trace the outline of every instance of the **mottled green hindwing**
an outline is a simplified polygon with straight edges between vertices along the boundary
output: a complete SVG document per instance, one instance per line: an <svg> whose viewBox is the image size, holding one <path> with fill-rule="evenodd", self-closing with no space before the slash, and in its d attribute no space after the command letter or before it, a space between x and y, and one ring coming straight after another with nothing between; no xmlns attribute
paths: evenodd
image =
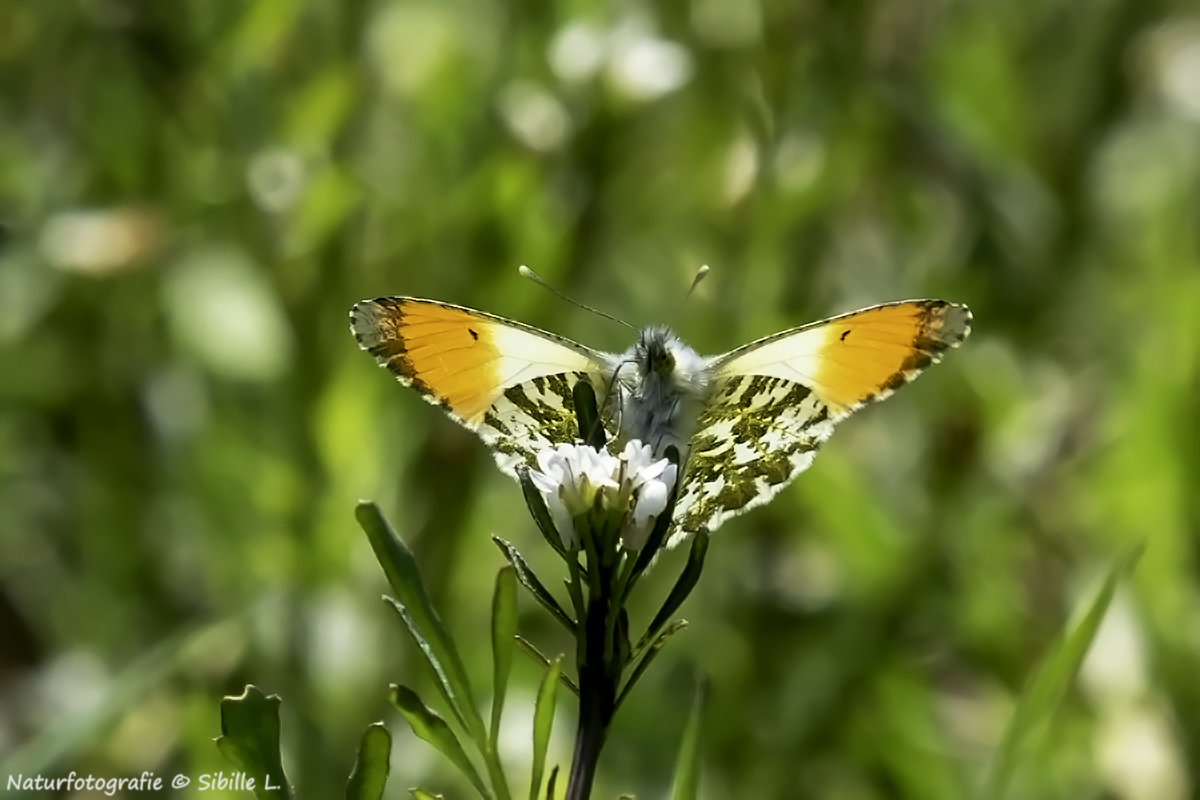
<svg viewBox="0 0 1200 800"><path fill-rule="evenodd" d="M675 527L669 547L700 530L714 531L726 519L768 501L810 464L821 443L833 432L828 410L806 386L779 378L754 375L739 375L720 379L700 417L683 477L675 515Z"/></svg>
<svg viewBox="0 0 1200 800"><path fill-rule="evenodd" d="M476 430L492 451L498 466L506 474L514 476L517 468L522 465L537 468L536 454L540 450L564 443L575 443L578 439L578 426L572 395L573 386L580 381L588 381L596 389L596 381L586 372L567 372L542 376L508 387L485 413ZM602 408L602 414L611 435L615 430L610 425L611 413L605 415Z"/></svg>

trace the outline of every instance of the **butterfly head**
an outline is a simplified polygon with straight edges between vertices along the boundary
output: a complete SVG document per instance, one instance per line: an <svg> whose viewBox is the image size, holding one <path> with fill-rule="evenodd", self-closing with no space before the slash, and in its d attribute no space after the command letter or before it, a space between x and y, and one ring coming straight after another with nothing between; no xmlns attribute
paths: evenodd
<svg viewBox="0 0 1200 800"><path fill-rule="evenodd" d="M633 352L633 360L637 365L639 373L643 378L653 374L663 378L669 378L675 370L676 360L672 346L680 344L677 338L666 328L654 327L641 330Z"/></svg>
<svg viewBox="0 0 1200 800"><path fill-rule="evenodd" d="M701 388L705 382L706 360L665 327L648 327L641 330L635 344L621 356L621 361L635 365L638 382L644 387L655 385L677 392L692 393Z"/></svg>

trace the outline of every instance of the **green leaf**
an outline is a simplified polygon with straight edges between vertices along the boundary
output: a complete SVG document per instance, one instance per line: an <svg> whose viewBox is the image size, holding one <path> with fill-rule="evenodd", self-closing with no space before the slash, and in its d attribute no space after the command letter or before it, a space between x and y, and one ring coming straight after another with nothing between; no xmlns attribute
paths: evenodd
<svg viewBox="0 0 1200 800"><path fill-rule="evenodd" d="M707 691L707 681L702 677L697 683L696 693L689 718L684 730L674 776L671 798L675 800L693 800L697 797L701 765L700 752L702 720Z"/></svg>
<svg viewBox="0 0 1200 800"><path fill-rule="evenodd" d="M515 637L518 645L523 651L542 666L548 669L551 665L552 661L538 650L536 646L523 637L519 635ZM579 688L571 679L567 674L560 671L559 678L561 683L577 697L581 696Z"/></svg>
<svg viewBox="0 0 1200 800"><path fill-rule="evenodd" d="M490 750L496 753L502 713L512 664L515 639L517 635L517 607L515 569L509 566L499 570L496 577L493 600L492 618L493 678L493 693L489 737Z"/></svg>
<svg viewBox="0 0 1200 800"><path fill-rule="evenodd" d="M523 558L512 544L497 536L493 536L493 540L501 550L514 569L518 580L571 634L575 634L576 624L559 604L528 566Z"/></svg>
<svg viewBox="0 0 1200 800"><path fill-rule="evenodd" d="M345 800L380 800L383 794L390 768L391 737L383 722L377 722L367 727L361 740L355 764L348 781Z"/></svg>
<svg viewBox="0 0 1200 800"><path fill-rule="evenodd" d="M559 773L559 768L557 765L552 768L547 784L547 790L545 796L546 800L554 800L555 796L557 778Z"/></svg>
<svg viewBox="0 0 1200 800"><path fill-rule="evenodd" d="M253 685L247 684L241 696L227 696L220 701L222 735L216 739L216 745L222 754L251 778L257 778L253 791L260 800L290 798L292 793L282 767L279 748L280 723L279 718L280 699L277 695L266 696Z"/></svg>
<svg viewBox="0 0 1200 800"><path fill-rule="evenodd" d="M563 547L561 535L558 531L547 508L543 497L530 478L528 468L523 466L518 468L517 472L518 478L526 504L539 530L547 541L556 552L565 559L570 559L574 557Z"/></svg>
<svg viewBox="0 0 1200 800"><path fill-rule="evenodd" d="M688 625L687 620L679 619L667 626L651 645L627 680L616 701L614 709L619 709L623 701L638 680L657 656L667 640Z"/></svg>
<svg viewBox="0 0 1200 800"><path fill-rule="evenodd" d="M474 766L470 761L454 733L445 720L425 705L416 693L407 687L392 684L389 693L389 699L405 718L416 735L431 744L450 760L469 780L482 797L491 799L491 795Z"/></svg>
<svg viewBox="0 0 1200 800"><path fill-rule="evenodd" d="M636 646L634 651L640 651L658 632L667 621L678 609L687 598L698 581L702 571L709 540L708 533L701 531L695 535L690 552L688 562L658 613Z"/></svg>
<svg viewBox="0 0 1200 800"><path fill-rule="evenodd" d="M551 664L541 684L536 702L533 731L533 761L529 796L531 800L537 800L541 785L556 705L557 689L562 659L561 654Z"/></svg>
<svg viewBox="0 0 1200 800"><path fill-rule="evenodd" d="M1141 555L1143 546L1139 546L1115 562L1083 617L1048 656L1025 688L998 747L980 795L983 800L1001 800L1005 795L1026 742L1035 727L1049 718L1082 663L1104 617L1119 582L1131 573Z"/></svg>
<svg viewBox="0 0 1200 800"><path fill-rule="evenodd" d="M467 726L451 693L452 689L444 668L442 664L423 635L409 611L403 604L391 597L384 596L384 601L398 614L417 647L422 653L435 675L435 685L450 710L463 728Z"/></svg>
<svg viewBox="0 0 1200 800"><path fill-rule="evenodd" d="M412 553L385 520L374 503L360 502L356 509L356 518L366 534L391 586L433 655L442 668L439 679L445 681L444 691L465 727L482 750L486 747L487 739L483 721L475 704L463 662L451 637L431 601Z"/></svg>
<svg viewBox="0 0 1200 800"><path fill-rule="evenodd" d="M597 450L604 448L606 441L606 431L600 421L595 390L587 380L579 380L572 389L573 400L579 427L579 436L587 444Z"/></svg>
<svg viewBox="0 0 1200 800"><path fill-rule="evenodd" d="M409 793L417 800L444 800L443 796L439 794L435 794L418 788L410 788Z"/></svg>

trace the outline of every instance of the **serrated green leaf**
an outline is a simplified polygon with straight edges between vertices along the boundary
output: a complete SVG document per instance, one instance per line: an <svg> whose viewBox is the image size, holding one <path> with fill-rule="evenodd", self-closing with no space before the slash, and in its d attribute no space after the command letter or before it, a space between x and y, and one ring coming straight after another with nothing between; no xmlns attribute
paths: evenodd
<svg viewBox="0 0 1200 800"><path fill-rule="evenodd" d="M533 758L529 800L537 800L540 790L553 722L557 695L557 687L561 670L562 655L560 655L550 665L539 689L535 709L533 732Z"/></svg>
<svg viewBox="0 0 1200 800"><path fill-rule="evenodd" d="M517 578L526 589L574 636L576 629L576 624L558 603L528 566L521 555L512 544L497 536L493 536L493 540L513 567Z"/></svg>
<svg viewBox="0 0 1200 800"><path fill-rule="evenodd" d="M346 796L346 800L380 800L383 794L390 769L391 736L382 722L377 722L367 727L361 740L355 764L348 781Z"/></svg>
<svg viewBox="0 0 1200 800"><path fill-rule="evenodd" d="M692 708L683 735L673 781L671 800L693 800L697 797L701 764L700 751L702 720L707 691L707 680L702 678L698 681Z"/></svg>
<svg viewBox="0 0 1200 800"><path fill-rule="evenodd" d="M517 627L516 573L514 567L506 566L497 573L494 591L492 613L493 691L489 736L490 750L496 753L502 714L512 663Z"/></svg>
<svg viewBox="0 0 1200 800"><path fill-rule="evenodd" d="M279 718L280 698L275 695L267 696L254 686L247 683L241 696L227 696L220 701L222 735L216 739L216 744L221 753L251 778L257 778L253 792L261 800L278 800L293 796L282 767L279 748L280 723Z"/></svg>
<svg viewBox="0 0 1200 800"><path fill-rule="evenodd" d="M1025 743L1033 729L1049 717L1081 665L1106 613L1119 582L1131 573L1144 549L1140 546L1115 562L1083 617L1046 658L1024 690L998 747L980 795L983 800L1000 800L1005 796Z"/></svg>
<svg viewBox="0 0 1200 800"><path fill-rule="evenodd" d="M689 555L688 561L660 610L634 649L639 651L652 640L688 597L698 581L702 571L709 541L708 533L701 531L695 535Z"/></svg>
<svg viewBox="0 0 1200 800"><path fill-rule="evenodd" d="M448 631L433 605L412 553L388 524L374 503L362 502L356 508L356 518L366 534L391 586L400 602L409 613L417 629L442 668L439 680L445 680L445 692L460 719L481 750L487 747L487 736L482 718L475 703L463 661Z"/></svg>
<svg viewBox="0 0 1200 800"><path fill-rule="evenodd" d="M392 684L389 691L389 699L405 718L416 735L431 744L446 756L472 784L482 797L491 799L491 794L452 730L442 717L425 705L416 693L407 687Z"/></svg>

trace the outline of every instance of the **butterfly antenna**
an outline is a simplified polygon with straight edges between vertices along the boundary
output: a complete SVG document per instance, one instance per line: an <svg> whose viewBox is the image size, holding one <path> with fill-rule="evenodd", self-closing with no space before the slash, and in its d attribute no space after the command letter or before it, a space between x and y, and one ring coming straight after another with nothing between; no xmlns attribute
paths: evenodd
<svg viewBox="0 0 1200 800"><path fill-rule="evenodd" d="M632 325L611 315L586 305L567 296L550 285L528 267L523 265L519 269L520 275L538 284L563 300L582 309L625 326L633 330L637 330Z"/></svg>
<svg viewBox="0 0 1200 800"><path fill-rule="evenodd" d="M680 302L673 317L677 318L683 307L700 283L706 278L711 269L706 265L702 265L697 271L689 288Z"/></svg>

